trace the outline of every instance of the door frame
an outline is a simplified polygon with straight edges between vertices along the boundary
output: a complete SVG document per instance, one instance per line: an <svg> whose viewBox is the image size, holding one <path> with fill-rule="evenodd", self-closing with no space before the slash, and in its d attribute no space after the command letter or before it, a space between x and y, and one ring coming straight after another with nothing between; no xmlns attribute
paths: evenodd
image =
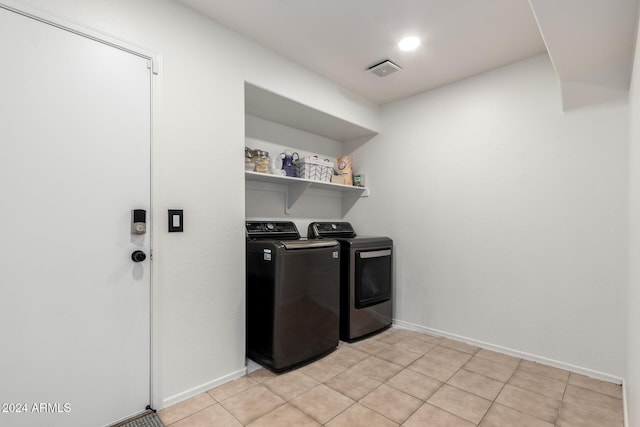
<svg viewBox="0 0 640 427"><path fill-rule="evenodd" d="M156 326L160 324L157 318L158 309L154 294L156 294L155 278L157 273L157 268L153 260L154 236L157 231L154 213L156 209L155 203L154 142L159 120L159 95L161 91L160 71L162 62L162 54L137 45L95 28L86 25L46 10L23 3L19 0L0 0L0 8L80 36L134 55L147 60L151 72L150 85L150 126L149 155L150 177L150 211L148 215L148 220L151 226L148 230L150 255L149 300L150 311L149 316L150 323L149 340L150 367L149 378L149 405L156 409L161 402L160 398L159 369L159 334ZM145 412L142 407L140 413ZM112 420L118 422L123 420Z"/></svg>

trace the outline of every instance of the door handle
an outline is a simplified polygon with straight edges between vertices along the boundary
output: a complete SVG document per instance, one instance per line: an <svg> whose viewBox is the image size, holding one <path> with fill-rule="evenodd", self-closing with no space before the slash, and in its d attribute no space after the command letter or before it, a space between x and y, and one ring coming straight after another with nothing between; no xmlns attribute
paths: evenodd
<svg viewBox="0 0 640 427"><path fill-rule="evenodd" d="M146 255L143 251L139 250L135 250L131 255L131 259L135 262L141 262L145 260L146 259Z"/></svg>
<svg viewBox="0 0 640 427"><path fill-rule="evenodd" d="M359 255L361 259L389 256L391 255L391 250L389 249L385 249L387 250L369 251L363 251L359 252Z"/></svg>

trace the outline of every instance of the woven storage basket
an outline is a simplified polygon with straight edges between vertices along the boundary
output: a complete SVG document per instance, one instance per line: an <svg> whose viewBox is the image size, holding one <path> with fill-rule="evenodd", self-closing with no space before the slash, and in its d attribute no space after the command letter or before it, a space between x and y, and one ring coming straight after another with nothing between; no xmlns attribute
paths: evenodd
<svg viewBox="0 0 640 427"><path fill-rule="evenodd" d="M323 160L313 157L307 157L295 161L298 177L311 180L326 182L330 182L333 171L334 163L327 160Z"/></svg>

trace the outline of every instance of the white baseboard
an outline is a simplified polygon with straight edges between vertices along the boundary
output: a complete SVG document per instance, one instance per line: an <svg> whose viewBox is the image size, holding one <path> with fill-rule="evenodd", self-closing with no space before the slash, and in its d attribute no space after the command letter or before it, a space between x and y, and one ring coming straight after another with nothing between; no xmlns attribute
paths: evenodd
<svg viewBox="0 0 640 427"><path fill-rule="evenodd" d="M574 365L533 354L496 345L466 337L403 321L394 318L393 325L400 328L423 332L433 335L440 336L472 344L478 347L506 354L523 359L544 364L601 380L619 384L623 384L623 379L613 375Z"/></svg>
<svg viewBox="0 0 640 427"><path fill-rule="evenodd" d="M626 381L623 380L622 385L622 390L623 410L623 414L624 424L622 424L626 427L629 427L628 408L627 402L628 402L627 398L626 385Z"/></svg>
<svg viewBox="0 0 640 427"><path fill-rule="evenodd" d="M167 398L162 400L162 408L155 408L158 409L162 409L183 401L209 390L215 387L241 377L247 373L247 368L245 367L241 369L228 374L216 379Z"/></svg>

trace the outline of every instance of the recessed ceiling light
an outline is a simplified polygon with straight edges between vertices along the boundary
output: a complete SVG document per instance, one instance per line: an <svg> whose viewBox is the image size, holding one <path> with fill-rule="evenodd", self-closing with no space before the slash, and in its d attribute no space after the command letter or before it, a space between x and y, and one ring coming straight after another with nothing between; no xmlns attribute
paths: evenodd
<svg viewBox="0 0 640 427"><path fill-rule="evenodd" d="M398 46L401 50L406 51L410 51L414 50L419 46L421 42L419 38L415 36L410 36L402 39L398 44Z"/></svg>

